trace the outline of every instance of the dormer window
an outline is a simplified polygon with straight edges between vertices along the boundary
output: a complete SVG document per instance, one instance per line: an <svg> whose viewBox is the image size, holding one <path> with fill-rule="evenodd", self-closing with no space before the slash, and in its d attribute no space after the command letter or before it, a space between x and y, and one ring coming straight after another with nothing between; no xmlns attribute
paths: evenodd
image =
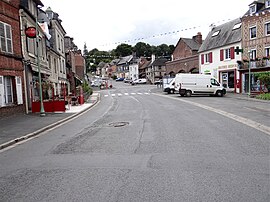
<svg viewBox="0 0 270 202"><path fill-rule="evenodd" d="M270 0L266 0L265 2L265 6L266 8L270 7Z"/></svg>
<svg viewBox="0 0 270 202"><path fill-rule="evenodd" d="M235 30L240 28L242 23L241 22L236 24L235 24L233 28L233 30Z"/></svg>
<svg viewBox="0 0 270 202"><path fill-rule="evenodd" d="M252 14L256 13L256 4L252 4L251 6L250 4L250 10L249 8L250 14Z"/></svg>
<svg viewBox="0 0 270 202"><path fill-rule="evenodd" d="M212 37L217 36L219 34L220 30L216 31L212 34Z"/></svg>

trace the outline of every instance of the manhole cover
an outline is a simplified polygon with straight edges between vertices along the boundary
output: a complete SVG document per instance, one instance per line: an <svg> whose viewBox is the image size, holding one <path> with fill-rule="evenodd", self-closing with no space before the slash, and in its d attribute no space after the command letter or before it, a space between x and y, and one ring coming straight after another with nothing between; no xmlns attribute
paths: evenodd
<svg viewBox="0 0 270 202"><path fill-rule="evenodd" d="M129 124L128 122L113 122L115 123L110 123L109 126L116 127L121 127L125 126Z"/></svg>

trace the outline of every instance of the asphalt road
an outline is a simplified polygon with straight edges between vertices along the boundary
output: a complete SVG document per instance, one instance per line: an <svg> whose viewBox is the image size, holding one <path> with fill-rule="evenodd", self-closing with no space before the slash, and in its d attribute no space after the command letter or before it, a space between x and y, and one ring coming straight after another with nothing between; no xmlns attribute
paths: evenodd
<svg viewBox="0 0 270 202"><path fill-rule="evenodd" d="M136 201L140 202L177 201L213 201L262 202L270 201L269 191L270 187L270 136L268 132L270 111L267 104L239 100L231 98L203 97L182 98L177 95L168 95L152 91L155 86L145 85L131 86L121 82L114 84L114 89L101 91L101 102L90 110L72 121L51 130L37 137L0 152L0 201L102 201Z"/></svg>

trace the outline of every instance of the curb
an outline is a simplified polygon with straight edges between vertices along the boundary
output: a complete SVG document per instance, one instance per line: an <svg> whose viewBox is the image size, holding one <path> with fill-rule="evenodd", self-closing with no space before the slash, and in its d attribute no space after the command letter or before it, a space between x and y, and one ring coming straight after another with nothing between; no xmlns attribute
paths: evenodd
<svg viewBox="0 0 270 202"><path fill-rule="evenodd" d="M70 116L56 122L44 127L33 132L23 136L10 141L2 144L0 146L0 150L4 149L15 144L28 139L36 136L41 133L50 129L62 123L64 123L75 117L76 117L85 112L89 110L93 107L98 103L99 103L100 99L100 93L97 97L97 98L93 104L87 108Z"/></svg>

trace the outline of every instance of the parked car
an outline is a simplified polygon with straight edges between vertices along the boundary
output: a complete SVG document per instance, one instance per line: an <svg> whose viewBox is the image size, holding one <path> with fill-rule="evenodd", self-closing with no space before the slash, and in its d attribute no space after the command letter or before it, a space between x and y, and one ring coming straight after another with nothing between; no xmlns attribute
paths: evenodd
<svg viewBox="0 0 270 202"><path fill-rule="evenodd" d="M147 80L145 79L136 79L131 82L132 85L137 84L146 84L147 82Z"/></svg>
<svg viewBox="0 0 270 202"><path fill-rule="evenodd" d="M127 78L125 78L124 81L124 83L130 83L131 79Z"/></svg>
<svg viewBox="0 0 270 202"><path fill-rule="evenodd" d="M124 81L124 78L118 78L114 81Z"/></svg>
<svg viewBox="0 0 270 202"><path fill-rule="evenodd" d="M162 84L163 80L162 79L154 81L154 85L158 85Z"/></svg>

